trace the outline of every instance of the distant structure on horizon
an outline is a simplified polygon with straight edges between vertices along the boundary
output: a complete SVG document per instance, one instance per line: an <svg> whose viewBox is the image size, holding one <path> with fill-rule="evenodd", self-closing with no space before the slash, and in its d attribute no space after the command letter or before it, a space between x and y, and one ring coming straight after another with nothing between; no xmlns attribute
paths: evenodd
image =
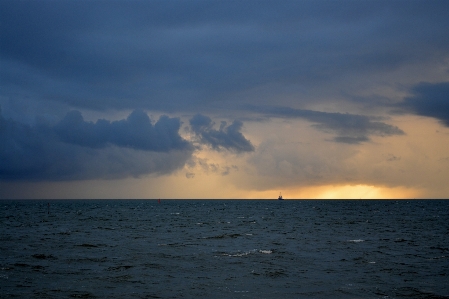
<svg viewBox="0 0 449 299"><path fill-rule="evenodd" d="M282 196L281 191L278 198L278 200L284 200Z"/></svg>

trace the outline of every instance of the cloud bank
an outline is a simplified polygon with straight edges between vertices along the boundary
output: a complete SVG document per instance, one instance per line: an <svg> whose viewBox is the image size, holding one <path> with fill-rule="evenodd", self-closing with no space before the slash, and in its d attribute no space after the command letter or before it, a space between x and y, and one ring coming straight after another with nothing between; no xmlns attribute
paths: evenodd
<svg viewBox="0 0 449 299"><path fill-rule="evenodd" d="M445 126L449 127L449 82L434 83L436 84L428 83L421 83L413 87L411 91L413 96L406 97L403 103L399 104L399 106L413 113L424 116L432 117L442 122Z"/></svg>
<svg viewBox="0 0 449 299"><path fill-rule="evenodd" d="M15 1L1 0L0 5L0 34L1 86L4 95L15 99L57 102L77 109L84 108L96 110L141 108L169 112L180 111L203 112L216 106L234 102L236 93L246 92L245 101L256 103L261 99L252 91L271 84L273 93L280 93L295 85L311 94L294 102L312 102L319 91L334 94L339 91L332 88L333 84L344 84L338 88L348 93L358 91L351 85L366 77L371 78L397 70L408 65L445 60L449 44L447 30L449 23L446 12L449 8L448 1L423 2L419 1L346 1L340 2L320 1L316 3L309 1L274 3L270 1L250 1L237 5L228 1L131 1L106 3L102 1L79 2L75 1Z"/></svg>
<svg viewBox="0 0 449 299"><path fill-rule="evenodd" d="M338 142L352 144L358 144L369 141L371 136L386 136L403 135L406 133L399 128L376 120L371 117L361 115L323 112L307 110L278 106L246 106L249 111L256 111L270 117L295 118L305 119L313 123L313 127L322 131L337 135L331 140Z"/></svg>
<svg viewBox="0 0 449 299"><path fill-rule="evenodd" d="M61 141L82 146L94 148L102 148L112 145L146 151L165 152L173 150L188 150L191 145L178 134L181 124L179 118L170 118L167 116L162 116L153 126L150 119L146 113L140 110L135 110L124 120L111 122L103 119L99 120L95 123L89 122L85 122L79 111L71 111L53 128Z"/></svg>
<svg viewBox="0 0 449 299"><path fill-rule="evenodd" d="M0 177L12 186L26 180L42 181L102 179L151 176L144 184L168 178L173 182L205 188L198 180L219 176L214 186L240 185L242 194L253 188L332 183L395 184L414 185L422 173L430 174L425 188L447 194L447 184L439 182L447 173L447 147L449 76L449 0L420 1L352 0L281 1L250 0L238 2L219 0L90 1L0 0ZM144 110L163 116L158 119L150 119ZM123 119L124 112L134 111Z"/></svg>
<svg viewBox="0 0 449 299"><path fill-rule="evenodd" d="M0 180L78 180L102 178L107 179L131 176L136 177L147 174L167 174L183 167L193 152L193 147L178 134L180 123L179 119L162 116L153 127L148 116L142 111L136 110L125 120L110 122L106 120L99 120L95 123L84 121L79 111L71 111L59 122L53 125L43 122L38 123L33 126L6 119L0 114Z"/></svg>
<svg viewBox="0 0 449 299"><path fill-rule="evenodd" d="M216 150L225 149L237 152L249 152L254 151L254 147L249 140L246 139L240 131L243 125L243 122L235 120L231 125L227 125L226 121L222 121L218 130L213 128L214 124L211 118L197 113L190 121L190 123L192 130L196 135L201 143L209 145Z"/></svg>
<svg viewBox="0 0 449 299"><path fill-rule="evenodd" d="M25 124L3 117L0 111L0 180L66 180L123 178L130 176L137 177L148 174L168 174L182 168L192 157L194 146L178 134L181 124L179 118L173 118L163 115L153 125L147 114L141 110L134 110L126 119L115 121L100 119L95 122L86 122L78 110L69 111L64 118L55 124L50 124L43 120L34 125ZM219 151L223 149L235 152L253 151L254 149L250 141L246 139L240 131L242 123L235 120L230 126L223 122L219 130L212 129L213 124L209 116L197 115L190 120L193 131L200 137L197 141Z"/></svg>

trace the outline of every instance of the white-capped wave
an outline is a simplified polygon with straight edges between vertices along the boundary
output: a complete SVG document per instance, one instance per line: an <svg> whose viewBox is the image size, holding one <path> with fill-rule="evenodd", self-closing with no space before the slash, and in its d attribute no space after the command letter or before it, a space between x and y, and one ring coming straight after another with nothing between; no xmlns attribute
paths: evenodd
<svg viewBox="0 0 449 299"><path fill-rule="evenodd" d="M271 250L265 250L259 249L261 250L254 249L253 250L245 251L239 251L236 253L222 253L221 256L237 257L241 257L246 256L252 254L258 253L265 254L270 254L274 252Z"/></svg>

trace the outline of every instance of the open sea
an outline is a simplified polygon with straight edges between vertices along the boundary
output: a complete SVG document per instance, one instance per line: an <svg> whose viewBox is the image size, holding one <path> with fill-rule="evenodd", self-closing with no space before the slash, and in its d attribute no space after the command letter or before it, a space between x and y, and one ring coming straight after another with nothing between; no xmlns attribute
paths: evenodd
<svg viewBox="0 0 449 299"><path fill-rule="evenodd" d="M142 200L73 200L19 201L0 200L0 298L282 298L449 298L449 200L356 201L220 200Z"/></svg>

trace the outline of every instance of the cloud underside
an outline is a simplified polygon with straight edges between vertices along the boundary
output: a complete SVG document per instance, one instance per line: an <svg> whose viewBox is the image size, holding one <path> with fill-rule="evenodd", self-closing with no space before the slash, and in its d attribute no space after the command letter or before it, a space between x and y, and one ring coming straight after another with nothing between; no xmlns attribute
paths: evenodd
<svg viewBox="0 0 449 299"><path fill-rule="evenodd" d="M114 122L100 120L95 123L85 122L78 111L72 111L62 120L53 126L44 123L31 126L11 120L7 120L0 115L0 180L61 180L104 179L122 178L130 176L137 177L147 174L167 174L183 167L193 152L191 145L178 135L179 120L163 117L153 126L146 114L140 111L135 111L125 120Z"/></svg>
<svg viewBox="0 0 449 299"><path fill-rule="evenodd" d="M191 142L184 139L178 134L181 124L180 119L162 116L153 124L147 114L140 110L133 111L126 119L115 121L100 119L95 122L85 121L79 111L71 111L61 120L54 125L42 120L33 126L2 117L0 109L0 180L57 180L106 179L142 176L148 174L169 174L183 167L192 157L195 147ZM202 115L196 115L191 121L193 131L199 136L195 142L209 146L215 150L227 150L236 153L255 150L252 144L241 134L242 122L234 121L230 126L223 122L218 130L214 129L210 118ZM198 124L199 119L207 123Z"/></svg>
<svg viewBox="0 0 449 299"><path fill-rule="evenodd" d="M403 109L410 111L415 114L434 118L439 120L445 126L449 127L449 82L442 82L433 84L424 82L417 85L412 88L412 96L408 97L401 103L398 106Z"/></svg>
<svg viewBox="0 0 449 299"><path fill-rule="evenodd" d="M246 139L240 131L243 125L242 121L234 121L231 125L227 125L226 121L222 121L218 130L213 128L214 124L215 124L210 117L199 114L196 114L190 121L190 125L193 131L196 135L200 143L206 144L217 150L223 149L232 150L238 152L249 152L254 151L254 147L248 139Z"/></svg>
<svg viewBox="0 0 449 299"><path fill-rule="evenodd" d="M166 116L162 116L153 126L150 119L146 113L139 110L135 110L124 120L111 122L103 119L99 120L95 123L89 122L85 122L79 111L71 111L54 127L54 131L61 141L82 146L94 148L103 148L110 145L148 151L165 152L172 150L185 150L191 145L178 134L181 124L179 118L170 118Z"/></svg>
<svg viewBox="0 0 449 299"><path fill-rule="evenodd" d="M266 1L251 1L240 4L224 1L171 1L93 2L51 1L0 1L0 18L2 22L0 43L1 83L2 94L15 98L21 97L56 102L75 108L102 109L133 109L138 106L147 109L172 112L181 110L196 113L218 99L232 102L235 93L274 83L279 84L281 93L284 87L295 85L325 88L328 82L339 82L342 77L358 78L399 69L404 66L425 61L443 61L447 59L448 35L447 1L420 2L382 1L344 1L345 5L330 1L321 1L317 4L307 1L288 1L282 4ZM340 89L350 93L350 83L344 82Z"/></svg>
<svg viewBox="0 0 449 299"><path fill-rule="evenodd" d="M42 120L33 126L4 118L0 113L0 136L3 141L0 146L0 180L55 180L104 179L142 176L148 174L169 174L184 167L188 161L192 161L192 156L198 145L205 145L216 151L226 150L234 153L255 152L255 147L241 132L243 122L235 120L230 124L222 121L217 129L210 117L198 114L189 120L190 130L193 134L193 138L190 142L182 138L179 134L181 123L179 119L162 116L153 124L147 114L140 110L133 111L126 119L115 121L100 119L95 122L85 121L79 111L72 110L64 118L55 124L50 124ZM269 117L302 118L312 122L314 128L336 135L332 141L349 144L357 144L368 141L371 135L382 136L401 135L405 133L398 128L381 122L373 121L368 117L359 115L329 113L272 106L259 106L256 111ZM225 169L220 172L225 175L230 171ZM191 178L195 175L191 174L187 178ZM252 111L257 109L251 106Z"/></svg>
<svg viewBox="0 0 449 299"><path fill-rule="evenodd" d="M238 154L238 158L253 158L263 166L270 157L260 156L266 136L252 137L246 134L241 120L261 117L304 120L316 132L326 132L325 141L337 143L348 153L380 137L403 136L406 132L389 123L388 117L370 117L393 107L396 111L435 118L449 128L449 86L447 74L449 51L449 1L318 1L183 1L20 1L0 0L0 105L4 108L0 118L0 180L72 180L135 177L151 174L170 174L192 163L196 166L186 167L186 178L195 179L195 170L225 175L234 169L203 162L191 162L196 152L203 149ZM78 110L93 113L133 111L126 119L115 121L101 119L94 122L86 121ZM287 175L281 179L306 171L302 166L289 171L291 165L284 163L281 142L268 151ZM163 116L156 121L149 118L144 111L192 118L184 125L179 118ZM302 109L311 107L339 107L331 113ZM326 146L317 141L312 150L302 152L304 157ZM184 139L179 132L182 126L188 126L189 139ZM323 150L316 160L318 165L330 152ZM300 144L290 151L292 157L303 149ZM346 105L351 105L352 114L341 113ZM278 178L267 170L270 181ZM279 138L290 138L283 132L279 132ZM404 93L410 94L398 105ZM33 123L36 117L47 120ZM251 123L255 133L258 124Z"/></svg>
<svg viewBox="0 0 449 299"><path fill-rule="evenodd" d="M304 119L313 123L312 126L317 129L335 135L331 141L342 143L353 144L359 144L365 142L370 141L370 136L380 136L384 137L398 135L403 135L406 133L396 126L373 120L371 117L362 115L323 112L308 110L296 109L287 107L275 106L247 106L248 111L256 111L267 116L272 117L293 118Z"/></svg>

